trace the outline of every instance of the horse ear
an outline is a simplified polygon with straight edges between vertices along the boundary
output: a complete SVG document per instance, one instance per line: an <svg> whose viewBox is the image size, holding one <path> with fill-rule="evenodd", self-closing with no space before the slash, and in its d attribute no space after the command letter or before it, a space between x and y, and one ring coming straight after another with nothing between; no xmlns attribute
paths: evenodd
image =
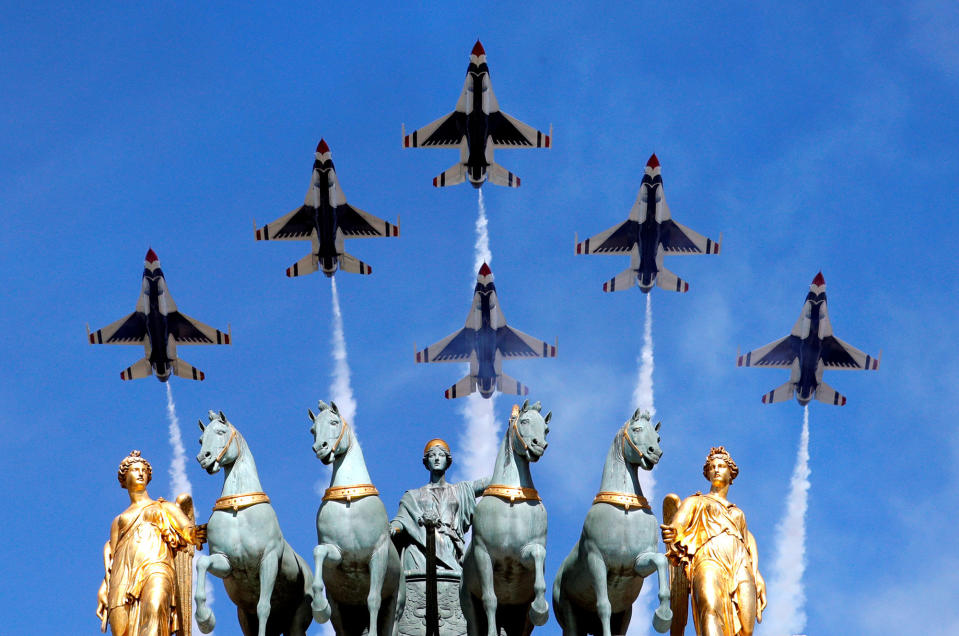
<svg viewBox="0 0 959 636"><path fill-rule="evenodd" d="M202 433L203 432L205 431L205 428L201 420L198 419L198 425Z"/></svg>
<svg viewBox="0 0 959 636"><path fill-rule="evenodd" d="M331 399L330 407L331 411L336 414L339 415L339 411L335 403Z"/></svg>
<svg viewBox="0 0 959 636"><path fill-rule="evenodd" d="M642 409L638 408L634 411L634 413L631 419L635 421L639 419L641 414L641 410Z"/></svg>
<svg viewBox="0 0 959 636"><path fill-rule="evenodd" d="M544 421L547 425L550 422L552 413L550 412L548 412L544 419Z"/></svg>
<svg viewBox="0 0 959 636"><path fill-rule="evenodd" d="M659 421L655 426L654 430L658 432L660 430L661 424L663 422Z"/></svg>
<svg viewBox="0 0 959 636"><path fill-rule="evenodd" d="M227 421L227 419L225 415L221 409L219 412L219 417L222 422L226 423Z"/></svg>
<svg viewBox="0 0 959 636"><path fill-rule="evenodd" d="M308 408L308 413L311 420L311 421L315 421L316 416L314 414L311 409Z"/></svg>
<svg viewBox="0 0 959 636"><path fill-rule="evenodd" d="M523 404L520 410L522 412L524 412L528 410L529 405L529 401L530 400L526 399Z"/></svg>

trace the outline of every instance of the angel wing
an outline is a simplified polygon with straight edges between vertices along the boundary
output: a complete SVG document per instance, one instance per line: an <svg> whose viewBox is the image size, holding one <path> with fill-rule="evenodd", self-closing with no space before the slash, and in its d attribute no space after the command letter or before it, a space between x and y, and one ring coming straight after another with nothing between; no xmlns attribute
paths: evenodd
<svg viewBox="0 0 959 636"><path fill-rule="evenodd" d="M192 564L196 546L190 545L177 551L174 557L175 590L174 595L174 632L179 636L191 636L192 624ZM195 524L195 515L192 497L184 493L177 497L176 504L190 520L191 524Z"/></svg>
<svg viewBox="0 0 959 636"><path fill-rule="evenodd" d="M670 593L671 601L670 605L673 615L670 631L671 636L683 636L688 619L688 613L690 585L682 565L676 565L670 562ZM663 522L666 526L671 523L681 504L681 500L676 494L670 493L663 500Z"/></svg>

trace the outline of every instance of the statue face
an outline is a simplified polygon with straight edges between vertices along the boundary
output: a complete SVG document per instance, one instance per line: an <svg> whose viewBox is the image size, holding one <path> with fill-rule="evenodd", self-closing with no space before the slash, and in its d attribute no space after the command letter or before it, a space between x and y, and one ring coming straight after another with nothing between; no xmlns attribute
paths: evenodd
<svg viewBox="0 0 959 636"><path fill-rule="evenodd" d="M145 464L141 462L137 462L129 466L125 478L125 488L130 491L144 490L149 480L149 471Z"/></svg>
<svg viewBox="0 0 959 636"><path fill-rule="evenodd" d="M711 483L722 486L731 484L732 480L732 475L731 470L727 463L722 458L716 457L709 462L707 472Z"/></svg>
<svg viewBox="0 0 959 636"><path fill-rule="evenodd" d="M428 468L432 471L437 471L444 472L448 467L448 459L445 452L439 447L433 446L425 456L425 461Z"/></svg>

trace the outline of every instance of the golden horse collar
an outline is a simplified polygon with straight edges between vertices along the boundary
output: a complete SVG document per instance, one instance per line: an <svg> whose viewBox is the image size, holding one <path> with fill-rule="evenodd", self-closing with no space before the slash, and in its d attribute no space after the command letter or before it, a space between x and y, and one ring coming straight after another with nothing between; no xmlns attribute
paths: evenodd
<svg viewBox="0 0 959 636"><path fill-rule="evenodd" d="M514 487L496 484L490 484L483 491L482 496L494 496L508 500L512 503L516 501L542 501L535 488L518 487Z"/></svg>
<svg viewBox="0 0 959 636"><path fill-rule="evenodd" d="M322 501L347 501L348 503L355 499L360 499L369 496L379 495L378 490L371 484L359 484L350 486L332 486L326 489Z"/></svg>
<svg viewBox="0 0 959 636"><path fill-rule="evenodd" d="M241 494L221 497L217 499L213 507L213 511L222 510L231 510L235 512L248 507L261 503L269 503L271 499L263 492L252 492Z"/></svg>
<svg viewBox="0 0 959 636"><path fill-rule="evenodd" d="M609 491L600 491L593 500L593 504L602 503L606 503L623 508L628 511L631 508L636 508L652 510L646 498L635 494L629 493Z"/></svg>

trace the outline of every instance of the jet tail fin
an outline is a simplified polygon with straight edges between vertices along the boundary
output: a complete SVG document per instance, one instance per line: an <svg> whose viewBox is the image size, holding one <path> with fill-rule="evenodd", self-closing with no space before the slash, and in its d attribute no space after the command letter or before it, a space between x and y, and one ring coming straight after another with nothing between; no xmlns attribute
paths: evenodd
<svg viewBox="0 0 959 636"><path fill-rule="evenodd" d="M476 391L476 384L474 379L471 375L467 375L455 384L445 391L445 395L446 399L452 399L460 397L464 397Z"/></svg>
<svg viewBox="0 0 959 636"><path fill-rule="evenodd" d="M824 382L820 382L816 390L815 395L815 400L828 404L842 406L846 404L846 397L836 391L825 383Z"/></svg>
<svg viewBox="0 0 959 636"><path fill-rule="evenodd" d="M787 381L786 383L776 388L762 396L762 403L769 404L786 401L792 399L795 393L795 384L791 381Z"/></svg>
<svg viewBox="0 0 959 636"><path fill-rule="evenodd" d="M488 172L488 180L495 185L516 188L520 187L520 178L507 170L497 163L493 162L489 167Z"/></svg>
<svg viewBox="0 0 959 636"><path fill-rule="evenodd" d="M497 380L497 390L505 394L524 395L528 395L529 391L529 387L521 383L504 373L501 373Z"/></svg>
<svg viewBox="0 0 959 636"><path fill-rule="evenodd" d="M145 357L144 357L131 366L123 370L120 375L122 380L129 380L145 378L153 374L152 367L149 360Z"/></svg>
<svg viewBox="0 0 959 636"><path fill-rule="evenodd" d="M372 270L371 266L357 259L351 255L344 252L338 258L340 271L365 275L371 274Z"/></svg>
<svg viewBox="0 0 959 636"><path fill-rule="evenodd" d="M687 292L690 284L663 267L658 273L656 279L657 286L667 290L683 293Z"/></svg>
<svg viewBox="0 0 959 636"><path fill-rule="evenodd" d="M193 380L202 381L205 379L205 374L201 371L192 366L181 359L178 359L172 362L172 369L174 374L180 377Z"/></svg>
<svg viewBox="0 0 959 636"><path fill-rule="evenodd" d="M292 265L292 266L286 269L286 277L295 277L312 273L318 270L318 260L315 255L311 252Z"/></svg>
<svg viewBox="0 0 959 636"><path fill-rule="evenodd" d="M466 177L465 165L459 162L453 166L433 179L433 183L434 187L441 187L455 185L465 182Z"/></svg>
<svg viewBox="0 0 959 636"><path fill-rule="evenodd" d="M635 270L631 268L627 268L608 281L603 284L603 291L608 292L619 291L631 288L637 284L637 275Z"/></svg>

